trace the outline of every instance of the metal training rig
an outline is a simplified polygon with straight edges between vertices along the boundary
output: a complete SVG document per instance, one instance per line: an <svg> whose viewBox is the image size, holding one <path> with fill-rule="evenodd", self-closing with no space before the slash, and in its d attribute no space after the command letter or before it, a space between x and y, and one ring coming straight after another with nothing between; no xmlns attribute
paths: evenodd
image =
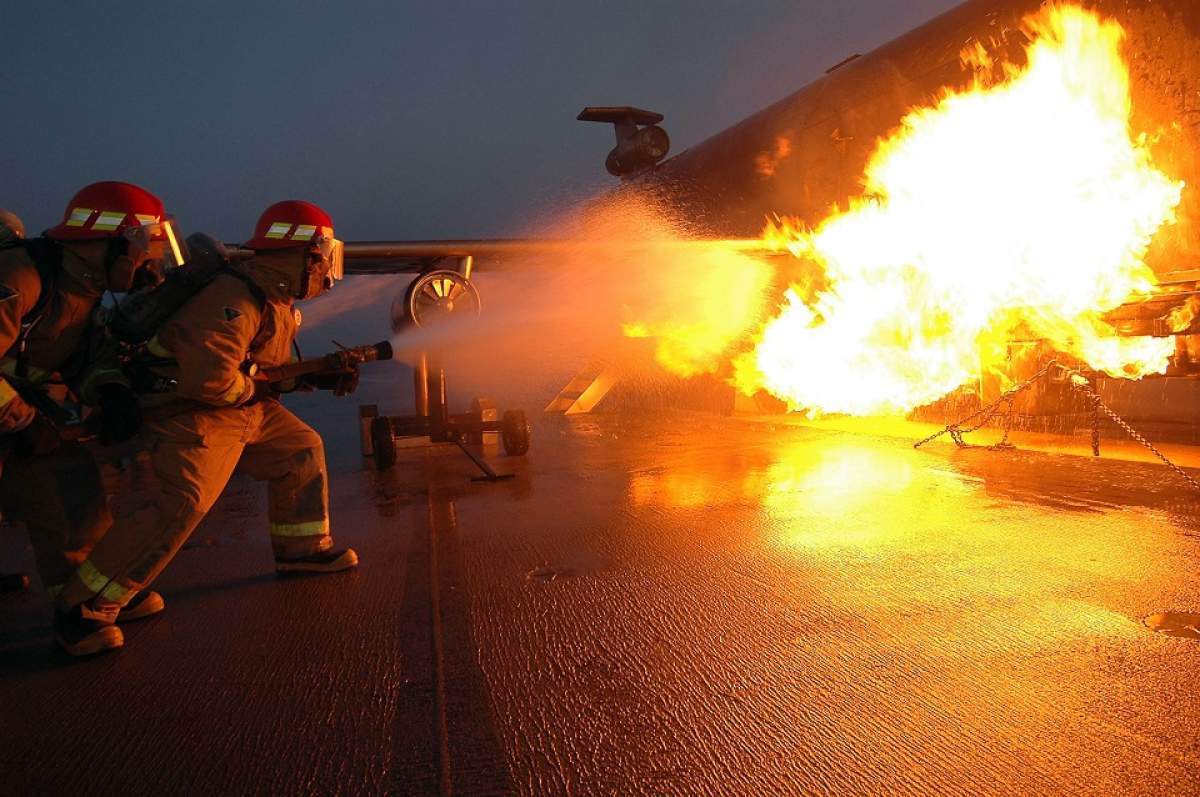
<svg viewBox="0 0 1200 797"><path fill-rule="evenodd" d="M414 416L383 416L371 405L360 407L364 453L372 454L377 470L391 469L396 460L396 438L428 438L431 443L454 443L482 472L474 481L496 481L513 478L514 474L499 474L468 446L482 444L486 433L498 433L507 456L523 456L530 447L530 428L523 410L499 411L489 399L475 399L466 414L449 413L445 371L436 355L427 351L420 357L414 373ZM463 255L454 269L434 268L421 273L392 307L393 327L398 333L410 328L426 327L442 320L480 314L479 294L470 280L472 257Z"/></svg>
<svg viewBox="0 0 1200 797"><path fill-rule="evenodd" d="M1100 422L1102 414L1107 417L1130 438L1144 447L1196 491L1200 493L1200 482L1174 462L1102 401L1094 386L1094 379L1077 369L1051 359L1030 377L1004 392L996 400L921 440L914 443L913 448L919 448L945 435L949 435L959 449L978 447L964 440L965 435L978 431L994 420L999 420L1003 433L1001 440L984 448L994 451L1015 450L1016 446L1009 439L1014 417L1014 398L1042 379L1057 375L1063 377L1070 388L1084 397L1091 408L1091 446L1093 457L1100 457Z"/></svg>

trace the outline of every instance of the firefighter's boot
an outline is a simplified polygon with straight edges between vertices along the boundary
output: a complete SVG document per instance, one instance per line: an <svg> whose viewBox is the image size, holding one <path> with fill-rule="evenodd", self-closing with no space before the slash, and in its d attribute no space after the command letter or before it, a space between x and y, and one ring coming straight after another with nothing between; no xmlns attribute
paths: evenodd
<svg viewBox="0 0 1200 797"><path fill-rule="evenodd" d="M124 646L124 637L122 631L115 625L90 610L85 603L65 610L60 608L56 609L53 623L55 640L64 651L73 656L87 656Z"/></svg>
<svg viewBox="0 0 1200 797"><path fill-rule="evenodd" d="M151 590L142 590L135 595L120 611L117 617L117 622L122 623L137 620L157 614L165 609L165 602L159 593Z"/></svg>
<svg viewBox="0 0 1200 797"><path fill-rule="evenodd" d="M349 548L342 549L332 549L298 557L284 557L276 555L276 570L280 573L326 573L335 572L352 568L358 565L358 559L354 550Z"/></svg>

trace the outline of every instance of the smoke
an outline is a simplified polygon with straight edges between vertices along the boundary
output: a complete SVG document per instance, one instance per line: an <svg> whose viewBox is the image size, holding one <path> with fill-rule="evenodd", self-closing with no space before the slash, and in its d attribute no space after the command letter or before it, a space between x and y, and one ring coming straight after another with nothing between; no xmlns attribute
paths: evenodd
<svg viewBox="0 0 1200 797"><path fill-rule="evenodd" d="M451 315L430 326L391 332L391 305L413 279L410 274L348 277L336 289L304 306L302 346L319 352L330 348L330 337L355 344L391 337L398 361L414 366L426 353L445 366L455 412L475 396L490 396L504 406L544 407L579 370L599 361L624 384L634 383L646 390L674 390L681 378L711 373L723 380L730 376L730 361L765 319L772 277L767 265L719 243L699 242L688 225L666 213L647 197L621 194L571 209L524 232L523 238L557 241L551 253L477 260L472 280L481 295L480 316ZM398 398L409 394L407 372L380 366L363 373Z"/></svg>
<svg viewBox="0 0 1200 797"><path fill-rule="evenodd" d="M481 294L482 314L477 318L450 318L435 325L403 332L392 340L398 358L414 364L423 353L431 353L447 366L447 378L459 394L466 390L497 396L514 396L533 406L546 404L578 370L598 360L624 381L653 384L701 374L725 375L731 353L763 319L771 278L767 265L719 244L696 244L687 226L672 218L643 197L613 196L529 232L530 237L565 241L552 253L482 264L473 279Z"/></svg>
<svg viewBox="0 0 1200 797"><path fill-rule="evenodd" d="M386 274L382 275L360 275L346 277L336 288L305 304L303 310L303 324L309 328L324 327L339 320L346 321L361 317L362 312L368 309L374 310L384 297L388 299L403 288L411 278L409 274ZM386 322L387 315L378 316Z"/></svg>

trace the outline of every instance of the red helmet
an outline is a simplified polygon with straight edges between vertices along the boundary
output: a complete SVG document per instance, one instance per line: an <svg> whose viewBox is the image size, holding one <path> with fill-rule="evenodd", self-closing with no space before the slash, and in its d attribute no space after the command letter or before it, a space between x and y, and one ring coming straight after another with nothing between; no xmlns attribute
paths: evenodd
<svg viewBox="0 0 1200 797"><path fill-rule="evenodd" d="M283 248L312 245L319 239L335 239L332 218L318 206L302 200L286 200L271 205L262 213L255 227L254 236L243 245L254 250Z"/></svg>
<svg viewBox="0 0 1200 797"><path fill-rule="evenodd" d="M46 232L47 237L60 240L93 240L117 237L130 228L158 224L164 221L165 211L163 203L158 197L142 188L128 183L113 181L92 183L78 191L67 205L62 222Z"/></svg>

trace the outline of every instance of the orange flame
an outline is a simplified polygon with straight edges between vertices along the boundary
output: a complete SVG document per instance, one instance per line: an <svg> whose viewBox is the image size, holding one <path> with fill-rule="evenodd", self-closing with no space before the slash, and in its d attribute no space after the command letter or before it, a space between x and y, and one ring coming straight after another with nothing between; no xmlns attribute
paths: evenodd
<svg viewBox="0 0 1200 797"><path fill-rule="evenodd" d="M791 220L768 224L763 237L775 247L818 265L826 280L819 291L789 290L779 315L765 325L753 350L735 360L735 385L748 394L764 388L796 408L856 414L902 413L939 398L1002 363L1006 343L1020 327L1105 373L1132 378L1164 371L1174 346L1170 339L1120 338L1100 316L1156 283L1143 258L1156 231L1174 221L1183 186L1154 167L1146 138L1131 134L1129 74L1120 51L1124 33L1119 24L1073 6L1051 6L1025 20L1028 64L995 66L978 48L963 55L978 71L973 85L963 92L948 90L936 105L911 111L897 130L881 141L866 167L863 196L810 230Z"/></svg>

